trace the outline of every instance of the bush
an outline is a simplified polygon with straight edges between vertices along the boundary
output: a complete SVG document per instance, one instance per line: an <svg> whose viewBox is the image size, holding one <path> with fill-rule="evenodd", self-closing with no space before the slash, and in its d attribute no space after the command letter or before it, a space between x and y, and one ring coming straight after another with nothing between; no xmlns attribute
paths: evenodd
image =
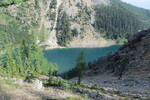
<svg viewBox="0 0 150 100"><path fill-rule="evenodd" d="M17 4L22 2L26 0L1 0L0 3L0 7L3 6L8 6L13 4Z"/></svg>
<svg viewBox="0 0 150 100"><path fill-rule="evenodd" d="M63 89L68 89L70 86L68 82L68 81L65 80L59 77L49 76L48 85L53 86L58 86L62 87L61 86L65 88Z"/></svg>

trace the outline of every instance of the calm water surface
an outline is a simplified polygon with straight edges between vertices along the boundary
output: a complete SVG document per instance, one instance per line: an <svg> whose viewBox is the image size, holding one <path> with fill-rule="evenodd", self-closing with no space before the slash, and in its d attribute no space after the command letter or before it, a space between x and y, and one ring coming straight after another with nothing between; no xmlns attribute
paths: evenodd
<svg viewBox="0 0 150 100"><path fill-rule="evenodd" d="M46 50L44 51L44 55L48 60L50 62L56 63L59 67L58 73L62 73L67 71L71 69L75 66L77 57L78 57L81 50L83 50L85 55L85 59L87 63L95 60L102 56L104 56L111 52L114 52L118 50L118 48L122 45L113 45L115 46L100 48L72 48L56 49Z"/></svg>

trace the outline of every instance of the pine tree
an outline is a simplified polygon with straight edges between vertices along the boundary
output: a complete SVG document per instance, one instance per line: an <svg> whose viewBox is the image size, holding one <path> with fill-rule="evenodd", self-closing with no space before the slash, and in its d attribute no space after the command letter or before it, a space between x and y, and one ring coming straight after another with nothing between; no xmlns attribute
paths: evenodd
<svg viewBox="0 0 150 100"><path fill-rule="evenodd" d="M20 49L16 49L15 58L16 62L16 66L18 70L19 75L22 76L24 75L24 69L22 65L23 63L22 59L21 50Z"/></svg>
<svg viewBox="0 0 150 100"><path fill-rule="evenodd" d="M14 47L10 45L6 45L4 51L5 54L2 57L0 54L0 75L10 77L30 77L37 75L41 74L48 75L49 71L50 68L52 73L56 72L58 68L57 65L53 64L54 63L49 63L44 56L44 55L40 47L35 43L35 39L33 35L33 37L29 37L31 38L27 41L24 40L21 45L15 46Z"/></svg>
<svg viewBox="0 0 150 100"><path fill-rule="evenodd" d="M5 76L6 72L5 74L5 70L3 66L1 64L0 66L0 76Z"/></svg>
<svg viewBox="0 0 150 100"><path fill-rule="evenodd" d="M124 73L129 62L129 60L130 59L126 58L122 61L120 68L119 69L119 78L117 79L121 79Z"/></svg>
<svg viewBox="0 0 150 100"><path fill-rule="evenodd" d="M8 76L13 77L17 76L18 74L17 67L16 69L16 64L13 53L13 49L11 47L13 46L8 45L8 47L6 47L6 54L7 54L6 58L7 56L6 67L8 75Z"/></svg>
<svg viewBox="0 0 150 100"><path fill-rule="evenodd" d="M69 15L68 17L67 13L64 12L62 15L61 17L60 15L58 22L59 20L59 24L57 24L57 32L56 36L57 34L58 43L62 46L66 46L66 44L70 41L72 37L70 28L70 24Z"/></svg>
<svg viewBox="0 0 150 100"><path fill-rule="evenodd" d="M82 80L83 75L85 71L86 64L85 61L84 53L85 52L81 51L79 57L77 58L76 69L77 67L78 77L78 84L80 84Z"/></svg>
<svg viewBox="0 0 150 100"><path fill-rule="evenodd" d="M50 8L52 8L56 9L57 4L57 0L52 0L51 3Z"/></svg>
<svg viewBox="0 0 150 100"><path fill-rule="evenodd" d="M79 32L78 31L75 27L72 31L72 36L74 36L74 37L78 35Z"/></svg>

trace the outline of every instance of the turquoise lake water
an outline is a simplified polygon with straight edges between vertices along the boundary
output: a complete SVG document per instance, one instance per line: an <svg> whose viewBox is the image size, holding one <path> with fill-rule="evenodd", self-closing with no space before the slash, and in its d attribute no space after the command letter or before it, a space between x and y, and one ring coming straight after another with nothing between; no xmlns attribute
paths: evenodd
<svg viewBox="0 0 150 100"><path fill-rule="evenodd" d="M113 46L101 48L68 48L58 49L44 50L44 55L48 60L50 62L56 63L59 67L58 73L62 73L67 71L71 69L75 66L77 57L78 57L81 50L84 51L85 57L85 59L87 63L90 62L91 62L98 59L99 57L107 55L108 53L117 51L118 49L121 45L115 45Z"/></svg>

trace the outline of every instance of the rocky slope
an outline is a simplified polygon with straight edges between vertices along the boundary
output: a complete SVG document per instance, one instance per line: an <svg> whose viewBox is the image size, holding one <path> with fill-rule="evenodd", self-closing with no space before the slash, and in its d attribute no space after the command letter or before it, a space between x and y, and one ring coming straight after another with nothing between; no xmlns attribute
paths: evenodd
<svg viewBox="0 0 150 100"><path fill-rule="evenodd" d="M134 99L131 97L129 97L123 94L117 90L110 88L104 87L100 87L95 85L89 84L84 84L78 85L71 82L66 86L65 83L61 85L59 84L61 83L54 83L58 85L46 85L48 80L48 77L46 76L41 76L37 78L28 79L24 80L25 79L8 78L4 77L0 77L0 100L40 100L123 100L128 99L126 100ZM59 77L55 77L56 80L64 80Z"/></svg>
<svg viewBox="0 0 150 100"><path fill-rule="evenodd" d="M70 28L72 29L76 28L80 33L81 31L81 29L86 28L90 29L84 32L82 30L83 35L89 36L87 35L89 34L85 32L89 32L93 34L93 32L90 27L90 16L92 15L89 15L85 14L82 18L77 16L79 13L82 14L81 10L85 7L90 10L92 5L100 3L104 4L108 4L108 2L106 1L99 1L83 0L85 1L79 0L73 0L75 1L65 0L28 0L28 1L17 4L13 4L6 7L2 7L1 6L0 11L10 16L15 19L20 21L23 25L31 27L30 28L29 32L30 34L32 33L37 36L36 37L37 43L38 43L43 46L50 47L59 47L58 40L57 42L56 32L57 24L59 24L57 21L60 15L64 12L66 12L69 17L70 15L71 19L71 24ZM68 46L84 45L85 43L83 43L84 41L88 41L88 39L84 38L83 41L80 41L81 37L80 35L79 38L74 38L73 40ZM98 40L93 36L92 37L92 39L95 46L99 46L98 42L103 41L107 42L106 40L102 39L103 40ZM85 18L89 19L84 23L87 23L87 25L80 25L84 22L79 20L84 20ZM80 8L76 6L77 4L82 5L81 8ZM92 44L87 43L86 44L88 44L90 46ZM75 21L74 17L77 17ZM55 5L53 8L52 5ZM55 3L55 4L52 3L56 2Z"/></svg>
<svg viewBox="0 0 150 100"><path fill-rule="evenodd" d="M150 39L150 29L148 30L144 30L136 34L126 43L115 53L108 56L103 57L92 63L88 68L90 73L87 74L90 74L95 73L100 74L100 73L105 71L108 70L116 75L119 75L121 71L122 73L123 74L136 76L139 75L146 75L148 79L148 74L150 71L149 62L150 64L150 53L149 49L150 45L149 43ZM91 68L91 72L90 70ZM139 73L141 74L138 74Z"/></svg>
<svg viewBox="0 0 150 100"><path fill-rule="evenodd" d="M98 86L102 86L116 89L120 91L124 94L128 95L137 96L138 99L146 100L149 98L150 82L150 65L149 67L150 61L150 49L149 51L150 45L149 43L150 39L150 29L146 30L141 31L133 36L130 40L119 49L116 53L100 58L91 64L88 68L84 78L84 83L88 83L97 84Z"/></svg>
<svg viewBox="0 0 150 100"><path fill-rule="evenodd" d="M62 33L60 31L62 30L59 30L58 25L60 25L60 20L64 12L67 14L69 22L69 29L70 31L68 36L64 36L68 42L64 44L69 47L98 47L107 46L115 44L115 42L111 40L104 38L103 34L98 32L93 25L95 21L95 5L99 5L103 6L114 5L111 3L115 1L105 0L43 0L25 0L27 1L2 7L0 7L0 11L4 14L9 16L15 20L16 20L22 23L21 27L22 26L26 26L29 28L28 33L36 36L36 40L38 44L47 48L54 47L60 47L60 45L59 41L62 42L62 40L63 36L59 37ZM76 34L78 35L72 35L74 30L75 29L77 29ZM3 26L4 19L1 19L2 23L1 23ZM146 19L141 19L144 20L148 20L149 18L150 17L146 17ZM144 16L149 16L147 15L146 15Z"/></svg>

